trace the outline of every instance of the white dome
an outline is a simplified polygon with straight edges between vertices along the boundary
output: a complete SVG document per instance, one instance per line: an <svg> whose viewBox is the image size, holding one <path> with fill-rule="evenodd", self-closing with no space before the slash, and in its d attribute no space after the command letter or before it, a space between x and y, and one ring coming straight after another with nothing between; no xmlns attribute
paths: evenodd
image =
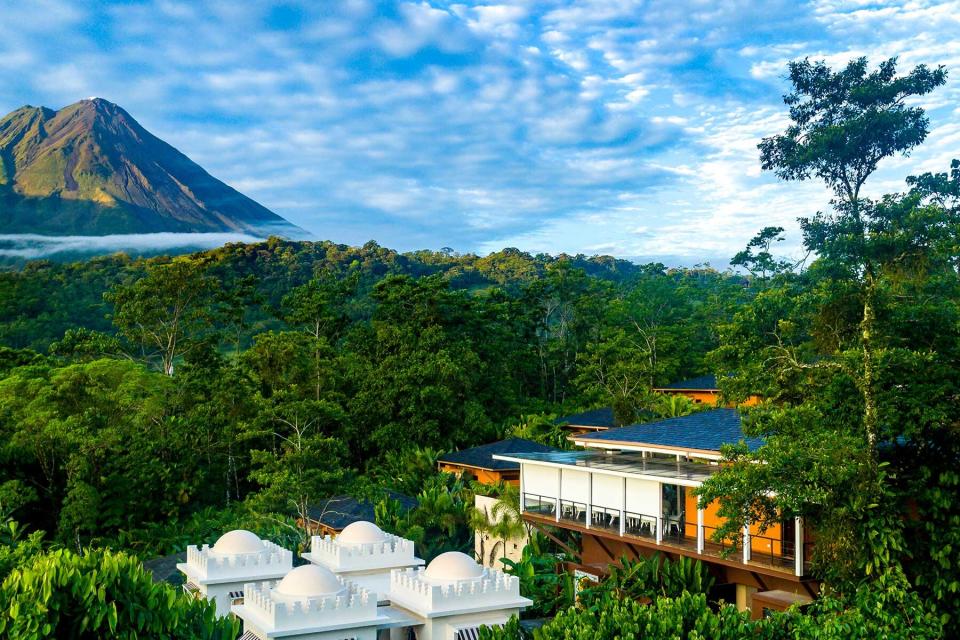
<svg viewBox="0 0 960 640"><path fill-rule="evenodd" d="M386 534L375 524L367 521L357 521L345 527L337 537L337 541L342 544L358 545L372 543L380 543L384 542L388 539Z"/></svg>
<svg viewBox="0 0 960 640"><path fill-rule="evenodd" d="M224 534L219 538L213 546L213 551L222 554L239 554L256 553L263 550L263 543L257 535L249 531L240 529L231 531Z"/></svg>
<svg viewBox="0 0 960 640"><path fill-rule="evenodd" d="M471 557L461 552L451 551L440 555L430 562L424 573L424 577L431 582L453 582L480 578L484 573L484 569Z"/></svg>
<svg viewBox="0 0 960 640"><path fill-rule="evenodd" d="M324 567L310 564L298 567L289 572L276 586L275 591L278 595L301 598L308 598L332 595L342 592L345 587L340 582L334 573Z"/></svg>

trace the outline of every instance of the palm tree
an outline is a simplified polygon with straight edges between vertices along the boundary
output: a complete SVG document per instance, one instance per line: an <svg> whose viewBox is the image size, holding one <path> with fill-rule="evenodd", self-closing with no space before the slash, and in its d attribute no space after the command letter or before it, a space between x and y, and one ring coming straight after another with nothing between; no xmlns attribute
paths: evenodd
<svg viewBox="0 0 960 640"><path fill-rule="evenodd" d="M498 558L496 553L498 546L503 548L503 555L506 555L506 542L520 538L525 540L530 538L530 525L523 520L520 509L520 500L519 487L501 482L492 487L476 486L475 490L480 493L497 497L498 499L489 510L475 507L470 517L470 524L477 531L496 541L488 553L485 547L485 539L481 538L480 556L482 561L486 558L485 564L493 565Z"/></svg>

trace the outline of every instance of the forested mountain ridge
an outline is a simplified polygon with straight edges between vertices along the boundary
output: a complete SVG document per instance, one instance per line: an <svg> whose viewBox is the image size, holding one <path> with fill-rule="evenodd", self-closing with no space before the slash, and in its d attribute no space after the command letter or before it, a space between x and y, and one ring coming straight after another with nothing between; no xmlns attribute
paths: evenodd
<svg viewBox="0 0 960 640"><path fill-rule="evenodd" d="M302 236L302 230L217 179L173 147L148 132L122 108L99 97L80 101L56 111L43 107L25 106L0 119L0 227L5 233L63 235L96 235L161 232L255 232Z"/></svg>
<svg viewBox="0 0 960 640"><path fill-rule="evenodd" d="M371 242L359 248L326 241L294 241L272 238L261 243L227 245L222 248L194 253L189 257L204 264L228 290L235 283L251 277L266 307L277 310L285 293L319 275L343 277L355 273L361 290L369 290L377 280L387 275L440 276L454 288L480 292L500 287L515 291L545 276L552 265L562 264L578 270L602 283L626 283L645 274L667 273L667 268L658 264L641 265L607 256L534 255L510 248L482 257L472 254L459 255L449 251L400 253ZM171 261L171 256L138 259L119 254L70 263L34 261L17 270L0 271L0 346L45 350L54 341L59 340L68 328L82 327L110 332L109 304L102 297L112 286L141 277L150 266ZM711 280L720 276L709 268L672 271ZM259 318L269 325L273 317L266 310ZM731 284L746 283L740 276L729 276Z"/></svg>

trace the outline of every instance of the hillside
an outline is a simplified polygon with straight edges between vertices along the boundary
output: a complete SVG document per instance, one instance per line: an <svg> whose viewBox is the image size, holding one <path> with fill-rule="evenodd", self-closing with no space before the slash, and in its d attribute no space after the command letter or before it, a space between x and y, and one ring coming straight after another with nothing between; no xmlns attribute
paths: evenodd
<svg viewBox="0 0 960 640"><path fill-rule="evenodd" d="M148 132L122 108L105 100L98 98L80 101L56 111L43 107L25 106L0 119L0 230L9 234L97 235L166 232L241 232L268 235L303 236L302 230L217 179L172 146Z"/></svg>

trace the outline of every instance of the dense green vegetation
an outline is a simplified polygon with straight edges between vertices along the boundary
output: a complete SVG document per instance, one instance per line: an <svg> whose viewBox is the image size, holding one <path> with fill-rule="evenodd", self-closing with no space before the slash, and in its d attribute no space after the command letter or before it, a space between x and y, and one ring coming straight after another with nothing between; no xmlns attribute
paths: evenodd
<svg viewBox="0 0 960 640"><path fill-rule="evenodd" d="M729 318L746 291L743 279L709 270L669 270L600 259L534 257L510 250L485 258L422 253L404 257L371 244L361 249L273 240L261 245L238 245L193 256L132 261L119 257L69 265L41 264L2 274L6 348L0 354L0 428L3 434L0 504L15 508L17 518L67 544L101 543L159 523L181 520L204 508L244 501L255 511L303 516L307 507L336 492L368 491L370 483L416 495L427 488L425 479L402 486L383 469L404 449L470 446L496 439L527 415L615 403L627 414L652 404L649 386L700 372L706 353L717 345L714 325Z"/></svg>
<svg viewBox="0 0 960 640"><path fill-rule="evenodd" d="M766 402L746 412L747 430L767 440L756 452L731 446L727 465L699 493L704 504L718 498L728 523L716 535L736 540L744 525L802 516L816 535L814 570L823 583L823 596L809 608L757 621L708 600L709 580L697 564L624 561L605 584L589 587L575 605L570 577L557 571L564 555L539 538L509 568L536 603L532 613L558 616L534 635L538 638L683 637L741 638L953 637L960 634L960 506L956 505L960 370L960 162L947 173L909 177L904 191L871 201L860 192L879 162L923 143L928 121L912 100L944 83L944 71L920 67L898 77L894 60L872 72L858 59L839 72L805 61L791 64L790 128L760 143L762 165L786 180L820 178L836 192L832 209L800 221L810 264L793 264L773 254L784 230L765 228L732 261L750 277L705 268L670 269L603 258L531 256L512 249L482 258L450 252L399 254L370 243L361 248L272 240L181 257L133 260L120 256L73 264L36 263L0 275L0 489L0 516L17 518L0 550L0 568L91 565L113 558L102 546L147 556L214 539L221 530L243 525L295 546L305 540L297 521L327 496L348 493L373 500L380 526L416 540L424 556L471 547L470 525L501 533L518 526L516 496L501 487L505 523L483 522L471 508L473 492L483 490L435 471L438 451L484 443L511 434L565 445L554 416L606 404L624 424L641 415L675 415L692 409L652 395L651 387L708 371L719 372L728 401L761 394ZM17 568L0 587L0 603L34 599ZM404 512L385 490L419 497L419 507ZM516 637L522 630L513 623L493 637Z"/></svg>

